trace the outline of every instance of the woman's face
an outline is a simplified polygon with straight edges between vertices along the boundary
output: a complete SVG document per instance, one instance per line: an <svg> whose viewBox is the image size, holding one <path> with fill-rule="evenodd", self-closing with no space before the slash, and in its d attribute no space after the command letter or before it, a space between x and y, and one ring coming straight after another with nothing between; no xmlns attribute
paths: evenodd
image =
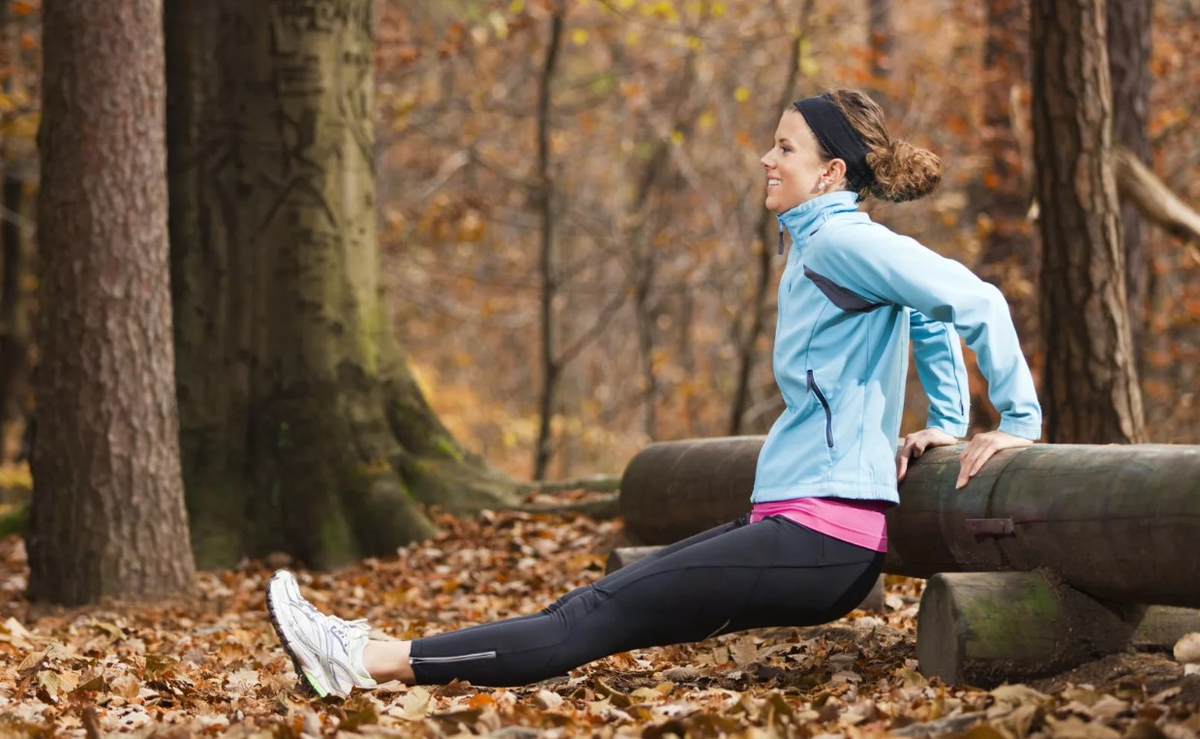
<svg viewBox="0 0 1200 739"><path fill-rule="evenodd" d="M790 107L782 116L776 130L774 147L759 160L764 167L767 180L765 207L777 213L782 213L819 195L829 192L831 183L827 182L831 162L822 161L816 139L801 113ZM825 188L818 189L821 182L825 182Z"/></svg>

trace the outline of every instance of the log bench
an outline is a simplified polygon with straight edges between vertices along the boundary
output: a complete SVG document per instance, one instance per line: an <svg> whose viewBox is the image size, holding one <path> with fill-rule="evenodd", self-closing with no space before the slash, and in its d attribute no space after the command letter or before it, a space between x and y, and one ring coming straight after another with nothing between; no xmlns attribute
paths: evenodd
<svg viewBox="0 0 1200 739"><path fill-rule="evenodd" d="M962 445L931 449L912 465L901 488L901 503L888 511L889 547L884 572L928 579L919 609L917 650L922 673L950 682L984 685L1054 673L1128 646L1169 648L1183 634L1200 629L1200 563L1200 446L1170 445L1039 445L998 453L962 491L954 488ZM621 480L620 505L629 538L642 546L665 545L746 514L763 437L732 437L651 444L632 459ZM651 550L618 550L609 557L612 570Z"/></svg>

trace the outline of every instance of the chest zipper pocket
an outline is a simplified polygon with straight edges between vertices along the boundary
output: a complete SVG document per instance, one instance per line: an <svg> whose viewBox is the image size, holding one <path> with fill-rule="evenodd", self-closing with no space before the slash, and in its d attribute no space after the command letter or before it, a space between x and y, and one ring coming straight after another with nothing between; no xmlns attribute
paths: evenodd
<svg viewBox="0 0 1200 739"><path fill-rule="evenodd" d="M809 391L814 393L823 408L825 415L825 431L827 444L829 448L833 448L834 442L832 432L832 412L828 400L820 388L816 383L813 370L809 369L807 372L807 383Z"/></svg>

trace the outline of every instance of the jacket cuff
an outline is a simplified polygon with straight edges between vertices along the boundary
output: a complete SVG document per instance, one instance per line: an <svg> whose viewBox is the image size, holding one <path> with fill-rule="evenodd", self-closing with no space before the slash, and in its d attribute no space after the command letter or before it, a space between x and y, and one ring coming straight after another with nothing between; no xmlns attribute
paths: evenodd
<svg viewBox="0 0 1200 739"><path fill-rule="evenodd" d="M961 438L965 437L969 429L969 424L965 421L958 421L946 418L928 418L926 428L936 429L941 430L957 438Z"/></svg>
<svg viewBox="0 0 1200 739"><path fill-rule="evenodd" d="M1033 421L1008 418L1002 418L999 426L999 430L1011 435L1036 441L1041 437L1042 431L1042 424L1040 419Z"/></svg>

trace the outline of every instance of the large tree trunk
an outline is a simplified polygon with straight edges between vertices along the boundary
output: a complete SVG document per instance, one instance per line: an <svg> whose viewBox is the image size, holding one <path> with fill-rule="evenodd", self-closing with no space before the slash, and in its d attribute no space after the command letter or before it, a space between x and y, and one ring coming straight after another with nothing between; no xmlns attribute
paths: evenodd
<svg viewBox="0 0 1200 739"><path fill-rule="evenodd" d="M1114 144L1124 146L1142 163L1148 163L1150 155L1148 124L1149 91L1151 84L1148 66L1150 56L1152 0L1110 0L1107 4L1107 47L1111 77L1113 108L1112 130ZM1123 201L1120 212L1126 271L1126 284L1132 346L1140 370L1144 365L1142 348L1146 325L1150 284L1149 251L1142 216L1135 202Z"/></svg>
<svg viewBox="0 0 1200 739"><path fill-rule="evenodd" d="M1145 437L1142 400L1131 347L1116 189L1110 160L1112 107L1105 40L1105 3L1100 0L1034 0L1031 13L1031 36L1036 184L1043 255L1041 273L1041 322L1046 349L1046 366L1041 390L1047 413L1047 438L1054 442L1109 443L1141 442Z"/></svg>
<svg viewBox="0 0 1200 739"><path fill-rule="evenodd" d="M42 174L38 214L41 253L40 360L36 382L38 440L32 463L35 486L28 539L31 600L81 605L108 596L142 596L192 588L194 576L180 472L168 277L167 194L164 131L163 41L160 0L47 0L44 6L44 93L39 141Z"/></svg>
<svg viewBox="0 0 1200 739"><path fill-rule="evenodd" d="M172 259L183 463L197 557L202 566L229 564L241 557L283 550L314 566L333 566L363 555L385 554L434 530L415 502L436 502L461 511L506 503L514 485L461 448L439 422L416 387L394 338L378 275L374 159L372 7L361 0L244 3L239 0L170 0L167 10Z"/></svg>
<svg viewBox="0 0 1200 739"><path fill-rule="evenodd" d="M924 578L939 572L1051 569L1070 585L1095 597L1135 603L1200 607L1200 560L1189 555L1200 536L1200 447L1179 445L1040 445L996 455L961 491L955 488L962 445L930 449L910 469L900 491L901 503L888 511L889 553L883 569L892 573ZM621 483L621 510L630 539L641 544L668 544L747 513L763 436L652 443L630 461Z"/></svg>

